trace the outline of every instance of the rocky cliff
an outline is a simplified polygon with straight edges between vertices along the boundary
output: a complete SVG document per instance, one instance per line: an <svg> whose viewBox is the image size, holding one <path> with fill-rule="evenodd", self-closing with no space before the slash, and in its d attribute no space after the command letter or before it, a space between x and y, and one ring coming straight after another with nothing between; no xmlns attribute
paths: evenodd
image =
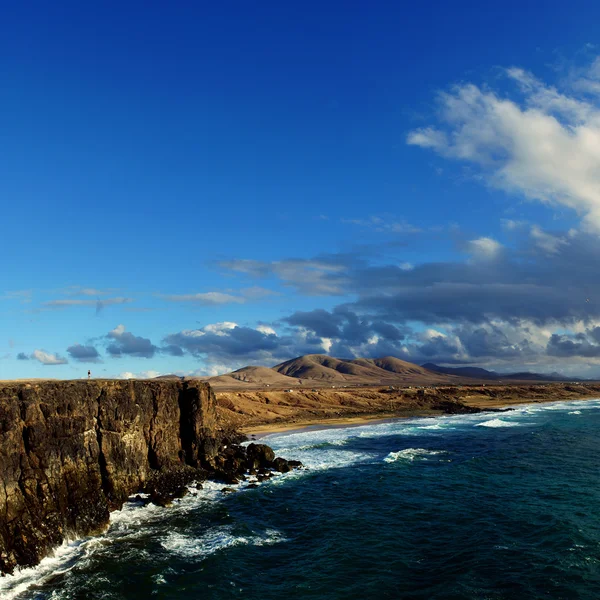
<svg viewBox="0 0 600 600"><path fill-rule="evenodd" d="M209 385L195 381L111 381L94 380L18 383L0 383L0 571L9 572L17 565L34 565L55 546L67 538L99 531L107 525L110 510L120 508L129 495L162 479L168 483L189 481L201 468L214 469L222 437L217 427L214 395Z"/></svg>

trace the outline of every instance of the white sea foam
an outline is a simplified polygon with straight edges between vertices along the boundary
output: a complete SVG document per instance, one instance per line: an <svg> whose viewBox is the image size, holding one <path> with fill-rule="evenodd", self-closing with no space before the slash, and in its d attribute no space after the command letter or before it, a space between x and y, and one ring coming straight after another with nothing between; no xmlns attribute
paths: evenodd
<svg viewBox="0 0 600 600"><path fill-rule="evenodd" d="M169 532L161 543L162 547L170 553L185 558L198 558L203 559L210 555L228 548L241 545L253 545L257 546L270 545L287 541L285 537L278 531L270 529L261 534L236 535L231 526L224 526L211 529L199 537L194 537L176 532Z"/></svg>
<svg viewBox="0 0 600 600"><path fill-rule="evenodd" d="M494 419L485 421L476 425L490 428L511 427L520 426L521 424L513 422L505 421L501 419Z"/></svg>
<svg viewBox="0 0 600 600"><path fill-rule="evenodd" d="M389 463L402 460L409 461L413 461L416 459L421 459L425 460L429 457L448 453L445 451L438 451L419 448L409 448L395 452L390 452L383 460Z"/></svg>
<svg viewBox="0 0 600 600"><path fill-rule="evenodd" d="M102 535L65 542L34 567L15 570L14 574L0 577L0 599L5 600L13 600L30 588L34 589L55 577L69 571L75 566L84 566L88 559L112 544L149 536L154 531L158 532L163 528L165 517L176 512L185 514L197 508L201 503L218 501L223 498L222 489L226 486L213 482L204 482L200 491L191 485L189 496L176 500L171 508L165 509L152 504L143 506L133 500L124 504L123 509L111 512L108 530ZM251 481L232 487L243 490ZM258 537L253 543L268 543ZM135 555L141 554L138 547Z"/></svg>
<svg viewBox="0 0 600 600"><path fill-rule="evenodd" d="M569 411L568 414L571 414L578 415L582 414L581 410L576 410L574 411Z"/></svg>
<svg viewBox="0 0 600 600"><path fill-rule="evenodd" d="M418 427L418 429L425 430L443 430L444 426L439 423L437 423L433 425L422 426Z"/></svg>
<svg viewBox="0 0 600 600"><path fill-rule="evenodd" d="M52 554L44 559L35 567L19 569L15 570L14 574L0 577L0 597L4 600L12 600L32 586L43 584L51 578L66 572L71 569L75 561L83 552L88 541L76 541L74 542L66 542L54 550Z"/></svg>

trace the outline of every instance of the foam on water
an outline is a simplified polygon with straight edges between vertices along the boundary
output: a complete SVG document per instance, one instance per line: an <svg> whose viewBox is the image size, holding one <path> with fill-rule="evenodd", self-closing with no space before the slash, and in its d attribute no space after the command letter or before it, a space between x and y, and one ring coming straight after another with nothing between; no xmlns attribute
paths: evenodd
<svg viewBox="0 0 600 600"><path fill-rule="evenodd" d="M59 547L55 549L51 555L43 559L36 567L20 569L15 570L14 574L0 577L0 597L4 600L12 600L25 591L36 584L40 585L54 577L69 570L73 565L75 561L83 552L83 546L89 541L76 541L72 542L65 542Z"/></svg>
<svg viewBox="0 0 600 600"><path fill-rule="evenodd" d="M513 422L505 421L501 419L494 419L486 421L477 424L477 426L488 427L492 428L507 427L511 427L520 426L521 424Z"/></svg>
<svg viewBox="0 0 600 600"><path fill-rule="evenodd" d="M193 537L177 532L169 532L161 542L161 546L170 553L185 558L196 558L203 559L217 552L239 545L252 545L259 546L275 544L287 541L285 537L278 531L270 529L261 534L235 535L232 525L212 528L200 537Z"/></svg>
<svg viewBox="0 0 600 600"><path fill-rule="evenodd" d="M228 526L213 527L199 537L176 531L164 533L164 515L185 515L197 509L201 504L220 502L226 497L222 492L223 484L205 482L200 490L191 485L189 495L175 502L171 508L165 509L151 505L144 506L137 502L126 503L122 510L111 513L109 528L103 535L65 543L36 567L18 570L12 575L0 577L0 599L15 600L29 589L28 598L38 585L46 584L56 576L67 573L71 576L76 565L83 565L92 557L106 551L116 542L125 542L146 536L156 536L165 551L179 556L203 560L212 553L239 545L267 545L287 541L280 532L272 530L239 534ZM424 436L430 431L451 431L467 429L477 426L490 428L513 427L525 424L535 426L544 422L544 413L560 411L578 416L583 411L600 409L600 399L543 404L539 403L515 405L512 410L501 418L490 418L490 414L458 415L406 419L364 426L303 431L290 434L272 434L264 442L272 446L278 456L302 461L310 471L295 471L258 484L262 486L278 486L316 470L336 469L362 463L375 463L381 461L381 454L351 449L353 440L359 446L370 439L391 436ZM429 460L445 451L414 447L390 453L383 459L386 463L401 461ZM254 480L231 486L241 493Z"/></svg>
<svg viewBox="0 0 600 600"><path fill-rule="evenodd" d="M166 515L185 514L195 510L199 504L219 501L224 497L222 490L225 485L206 481L200 490L190 486L188 495L181 499L175 500L171 508L166 509L152 504L142 505L131 497L130 502L125 503L122 509L111 513L109 526L105 534L65 542L53 551L52 555L45 558L36 567L17 569L14 574L0 577L0 599L5 600L14 600L29 589L44 584L53 578L69 571L77 565L82 565L92 556L116 543L147 537L154 531L159 532L162 528ZM250 541L255 545L260 545L277 538L275 534L270 534L263 538L259 536ZM242 492L251 481L230 487ZM141 551L137 548L138 557Z"/></svg>
<svg viewBox="0 0 600 600"><path fill-rule="evenodd" d="M382 460L389 463L403 460L406 461L413 461L417 459L427 460L428 457L444 454L448 453L444 451L438 451L419 448L409 448L395 452L391 452Z"/></svg>

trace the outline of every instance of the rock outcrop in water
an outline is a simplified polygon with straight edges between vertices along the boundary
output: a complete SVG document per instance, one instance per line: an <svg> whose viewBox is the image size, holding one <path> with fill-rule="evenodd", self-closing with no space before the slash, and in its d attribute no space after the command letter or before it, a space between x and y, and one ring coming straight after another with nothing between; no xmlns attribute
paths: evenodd
<svg viewBox="0 0 600 600"><path fill-rule="evenodd" d="M191 481L221 475L229 479L244 477L243 472L254 465L254 455L246 457L246 450L234 443L240 441L221 431L217 423L214 394L208 384L196 381L133 381L94 380L90 381L55 381L0 384L0 556L0 572L10 572L18 565L34 565L64 539L100 531L108 524L110 510L119 508L132 493L144 490L158 503L166 504L175 496L180 495ZM272 458L260 468L284 468Z"/></svg>

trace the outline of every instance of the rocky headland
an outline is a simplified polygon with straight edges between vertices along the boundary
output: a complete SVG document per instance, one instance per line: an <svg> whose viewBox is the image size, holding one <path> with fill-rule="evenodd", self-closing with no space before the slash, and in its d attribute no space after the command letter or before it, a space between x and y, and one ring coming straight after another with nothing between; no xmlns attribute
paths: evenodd
<svg viewBox="0 0 600 600"><path fill-rule="evenodd" d="M271 449L263 444L238 445L243 438L232 429L219 423L214 393L208 384L195 380L131 381L93 380L89 381L41 381L0 383L0 563L0 572L11 572L17 566L33 566L64 540L101 531L108 525L110 510L119 509L130 496L139 492L148 500L164 506L185 493L189 484L210 478L232 485L251 474L260 480L270 477L273 471L286 472L301 464L275 457Z"/></svg>

